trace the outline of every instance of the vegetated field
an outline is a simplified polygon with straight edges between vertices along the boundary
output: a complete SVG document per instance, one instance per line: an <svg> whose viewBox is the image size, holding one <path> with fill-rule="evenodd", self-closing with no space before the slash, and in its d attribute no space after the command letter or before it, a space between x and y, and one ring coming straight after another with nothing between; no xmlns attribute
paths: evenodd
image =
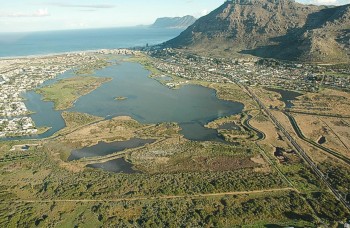
<svg viewBox="0 0 350 228"><path fill-rule="evenodd" d="M307 138L325 147L333 150L343 154L350 157L350 127L347 123L350 119L345 118L329 117L313 115L309 115L293 113L293 115L300 129L305 136Z"/></svg>
<svg viewBox="0 0 350 228"><path fill-rule="evenodd" d="M159 227L231 227L241 225L257 227L275 227L284 226L311 227L322 224L336 227L339 221L344 221L349 215L348 211L341 205L286 142L275 127L244 91L238 85L198 82L190 82L200 84L217 90L218 96L222 99L237 101L245 103L245 113L220 119L209 123L208 127L216 129L229 142L196 142L185 139L180 133L180 127L176 123L142 124L128 117L119 117L108 120L82 113L62 112L67 126L49 139L33 142L29 150L23 151L13 145L23 145L30 142L0 142L0 226L8 227L15 226L71 227L78 226ZM69 162L66 161L72 150L94 145L100 141L109 142L128 140L132 138L155 139L154 143L134 149L130 149L102 157L96 157ZM110 173L98 169L86 168L87 164L109 161L123 156L140 174ZM328 163L324 160L318 165L330 176L332 184L341 191L347 189L349 181L348 169ZM264 90L260 90L266 105L281 108L285 107L272 92L264 96ZM220 129L220 125L234 123L235 129ZM259 139L254 128L264 133L264 137ZM247 116L251 116L251 127L247 126Z"/></svg>
<svg viewBox="0 0 350 228"><path fill-rule="evenodd" d="M258 108L257 107L257 105L255 101L250 97L248 95L241 87L236 84L228 83L229 84L217 83L212 83L200 81L201 82L193 82L195 83L212 89L216 90L218 98L231 101L240 102L244 104L244 110L249 110Z"/></svg>
<svg viewBox="0 0 350 228"><path fill-rule="evenodd" d="M350 74L346 73L331 72L325 72L325 75L327 75L339 77L350 77Z"/></svg>
<svg viewBox="0 0 350 228"><path fill-rule="evenodd" d="M350 125L348 124L349 108L349 93L326 89L317 94L308 93L300 97L292 103L297 105L291 109L289 114L293 116L304 135L309 139L323 146L334 150L338 153L348 156L348 140L350 132ZM286 151L286 147L279 146L279 151L275 150L274 155L278 157L279 161L278 166L281 170L297 189L306 193L306 199L318 214L320 218L329 219L335 216L334 209L330 210L328 209L335 206L340 203L332 199L333 205L324 205L323 198L331 196L326 192L322 193L318 191L320 183L311 173L310 169L302 164L292 151ZM309 143L299 139L286 115L282 113L283 107L276 103L276 105L272 105L273 109L271 112L284 126L287 131L293 136L327 177L332 186L344 195L348 194L350 180L348 164L332 156L328 152L314 146ZM277 142L283 140L283 137L278 136L278 140L272 140L268 133L266 139L258 143L264 146L264 148L268 148L272 145L277 145ZM268 108L269 100L275 102L277 97L261 93L262 100ZM256 123L260 121L252 121L253 125L262 131L267 132L267 125ZM347 212L344 214L341 211L342 216L346 216ZM317 200L321 205L316 205Z"/></svg>
<svg viewBox="0 0 350 228"><path fill-rule="evenodd" d="M292 102L296 105L293 107L291 111L306 113L318 115L326 115L340 117L350 117L350 112L349 114L350 106L350 93L348 92L331 89L324 89L317 93L308 93L300 97L299 96L295 102Z"/></svg>
<svg viewBox="0 0 350 228"><path fill-rule="evenodd" d="M54 202L40 203L40 202L24 204L25 203L13 203L7 206L0 204L0 209L1 213L8 214L11 219L0 217L0 225L5 226L33 226L50 227L54 226L63 227L72 227L76 226L87 227L111 226L122 227L227 227L242 225L261 227L265 224L270 224L270 227L275 227L293 225L300 227L313 226L313 217L309 216L310 210L304 203L302 198L294 192L288 191L272 193L251 195L235 196L203 197L191 199L192 198L168 199L150 199L130 201L112 202ZM294 220L300 216L304 220Z"/></svg>
<svg viewBox="0 0 350 228"><path fill-rule="evenodd" d="M283 108L285 106L284 102L280 100L281 96L279 93L260 87L251 87L250 89L254 92L257 97L259 97L260 101L264 103L267 107L279 108Z"/></svg>
<svg viewBox="0 0 350 228"><path fill-rule="evenodd" d="M62 129L55 134L55 136L60 135L65 135L72 131L76 130L81 127L87 125L97 122L101 121L104 119L101 117L99 117L91 115L85 113L71 112L67 112L65 111L61 114L65 122L66 127L63 129Z"/></svg>
<svg viewBox="0 0 350 228"><path fill-rule="evenodd" d="M77 75L89 75L93 74L96 70L101 69L110 65L112 64L106 60L110 59L109 58L109 56L101 55L99 55L99 60L91 64L84 65L74 70L74 73ZM114 59L116 58L118 58L114 56L110 58Z"/></svg>
<svg viewBox="0 0 350 228"><path fill-rule="evenodd" d="M28 142L0 142L0 226L91 226L107 225L146 227L163 226L230 226L241 225L258 226L270 224L272 226L312 226L319 223L319 218L329 224L334 221L343 220L348 215L345 209L325 189L301 160L294 161L290 160L282 164L274 163L292 183L292 187L284 178L260 153L260 147L250 140L238 139L235 144L229 144L214 142L192 142L180 136L178 124L170 123L143 125L128 117L121 117L106 121L86 114L65 112L63 115L68 127L51 139L39 141L27 151L10 150L15 145ZM86 160L66 162L65 159L72 149L94 144L98 141L123 140L134 136L144 138L153 138L158 140L154 143L135 150L127 150L123 156L143 173L136 174L112 173L85 167ZM81 138L72 137L82 134Z"/></svg>
<svg viewBox="0 0 350 228"><path fill-rule="evenodd" d="M164 73L155 68L150 57L142 53L140 53L128 58L126 58L125 61L131 62L135 62L139 63L144 66L144 68L150 72L150 77L154 77L159 76L163 74Z"/></svg>
<svg viewBox="0 0 350 228"><path fill-rule="evenodd" d="M106 78L95 77L89 76L77 76L75 77L61 80L54 84L43 88L38 89L37 92L43 95L43 99L46 101L53 101L55 106L55 110L64 110L69 108L73 106L75 101L80 97L85 95L91 92L103 84L112 79Z"/></svg>

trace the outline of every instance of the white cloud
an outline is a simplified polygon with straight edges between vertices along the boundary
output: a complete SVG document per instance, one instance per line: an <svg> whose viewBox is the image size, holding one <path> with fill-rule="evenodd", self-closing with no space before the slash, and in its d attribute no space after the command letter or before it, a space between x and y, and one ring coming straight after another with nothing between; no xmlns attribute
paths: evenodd
<svg viewBox="0 0 350 228"><path fill-rule="evenodd" d="M10 13L0 13L0 17L43 17L50 16L48 9L44 8L46 9L39 9L33 13L14 12Z"/></svg>

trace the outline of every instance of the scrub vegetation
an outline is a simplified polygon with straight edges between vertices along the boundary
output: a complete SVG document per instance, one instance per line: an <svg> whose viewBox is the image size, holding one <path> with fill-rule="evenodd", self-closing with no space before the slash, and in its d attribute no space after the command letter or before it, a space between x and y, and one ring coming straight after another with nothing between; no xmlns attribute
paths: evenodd
<svg viewBox="0 0 350 228"><path fill-rule="evenodd" d="M74 106L74 102L79 98L91 92L100 86L104 83L110 80L109 78L104 78L88 76L77 76L75 77L61 80L54 84L37 90L39 94L43 95L43 99L46 101L53 101L55 106L55 110L65 110L70 108Z"/></svg>

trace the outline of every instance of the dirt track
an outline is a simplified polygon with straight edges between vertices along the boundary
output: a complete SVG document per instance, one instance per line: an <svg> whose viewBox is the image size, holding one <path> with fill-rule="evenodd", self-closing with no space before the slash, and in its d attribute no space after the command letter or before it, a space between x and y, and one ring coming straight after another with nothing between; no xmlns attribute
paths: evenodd
<svg viewBox="0 0 350 228"><path fill-rule="evenodd" d="M69 199L46 200L35 199L31 200L14 200L4 201L0 202L0 204L7 203L5 204L12 203L58 203L63 202L61 203L80 202L88 202L86 203L93 202L112 202L135 201L153 200L176 199L180 199L187 198L191 199L196 198L215 197L219 197L233 195L237 195L258 194L275 192L286 191L297 191L296 189L287 187L289 188L282 188L262 190L247 191L235 192L212 193L205 194L185 195L171 195L155 197L143 197L127 198L105 199L75 199L67 200Z"/></svg>

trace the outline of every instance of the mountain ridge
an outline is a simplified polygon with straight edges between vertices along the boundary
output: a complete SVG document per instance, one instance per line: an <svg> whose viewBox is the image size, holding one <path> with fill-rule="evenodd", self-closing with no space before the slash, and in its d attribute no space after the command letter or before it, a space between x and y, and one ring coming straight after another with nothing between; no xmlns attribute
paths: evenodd
<svg viewBox="0 0 350 228"><path fill-rule="evenodd" d="M186 48L196 51L201 50L218 53L229 54L237 53L254 55L260 57L309 62L350 62L350 53L349 49L350 41L350 4L348 5L329 7L323 6L305 5L289 0L239 0L235 1L228 1L204 17L200 18L177 37L165 43L165 47Z"/></svg>
<svg viewBox="0 0 350 228"><path fill-rule="evenodd" d="M196 20L196 18L190 15L185 15L187 16L179 17L167 17L157 18L155 22L151 25L151 27L156 28L186 28L193 24Z"/></svg>

